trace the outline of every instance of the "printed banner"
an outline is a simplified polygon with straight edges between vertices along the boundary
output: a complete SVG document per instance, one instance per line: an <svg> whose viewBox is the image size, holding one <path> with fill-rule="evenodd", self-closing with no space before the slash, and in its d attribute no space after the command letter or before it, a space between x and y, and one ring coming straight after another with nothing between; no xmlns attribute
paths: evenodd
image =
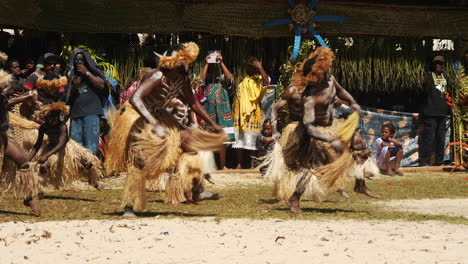
<svg viewBox="0 0 468 264"><path fill-rule="evenodd" d="M422 131L422 127L418 119L420 114L416 113L400 112L381 109L369 108L363 107L361 113L359 128L361 129L361 135L367 143L368 149L373 150L375 155L375 140L381 136L381 128L384 123L389 122L393 124L396 128L396 139L403 143L404 156L401 165L402 167L411 166L418 166L418 159L419 155L418 151L419 147L419 143L418 138ZM448 144L450 140L450 127L449 122L447 123L448 129L446 135L446 143L444 160L450 160L450 148ZM351 109L343 104L340 108L336 109L335 114L336 117L342 117L352 112Z"/></svg>

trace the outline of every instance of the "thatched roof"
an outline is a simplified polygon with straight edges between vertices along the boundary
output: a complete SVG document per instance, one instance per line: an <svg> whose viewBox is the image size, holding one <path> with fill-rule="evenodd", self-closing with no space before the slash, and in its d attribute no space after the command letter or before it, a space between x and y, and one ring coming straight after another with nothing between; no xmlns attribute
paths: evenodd
<svg viewBox="0 0 468 264"><path fill-rule="evenodd" d="M182 31L190 31L243 36L291 36L287 25L268 28L261 28L263 23L288 16L287 0L158 0L75 0L71 1L41 0L1 0L0 9L4 11L0 17L0 25L42 30L46 31L108 33L166 33ZM369 3L365 1L341 2L330 0L321 0L317 7L317 15L339 15L349 19L346 23L321 22L317 30L321 33L348 35L361 34L370 35L406 36L448 38L468 38L468 8L464 6L428 6L388 4L395 2L400 4L406 2L414 4L428 2L419 0L401 1L389 1L381 0L381 4ZM440 4L448 1L430 0L429 2Z"/></svg>

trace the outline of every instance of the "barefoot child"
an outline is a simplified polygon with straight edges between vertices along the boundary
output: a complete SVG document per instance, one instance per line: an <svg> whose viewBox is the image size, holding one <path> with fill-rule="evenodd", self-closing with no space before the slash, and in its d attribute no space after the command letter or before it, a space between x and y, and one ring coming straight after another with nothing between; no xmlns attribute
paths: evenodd
<svg viewBox="0 0 468 264"><path fill-rule="evenodd" d="M382 126L381 133L381 137L377 139L376 144L376 162L378 166L382 171L383 174L392 176L396 174L401 176L404 174L399 171L400 164L402 159L403 155L402 143L394 139L396 131L395 127L391 123L387 123Z"/></svg>
<svg viewBox="0 0 468 264"><path fill-rule="evenodd" d="M261 134L257 136L256 141L257 153L257 157L260 158L265 156L270 153L273 149L274 145L274 140L272 136L272 126L271 121L272 120L268 119L263 122L261 133ZM261 169L261 173L264 174L267 168L268 167L262 167Z"/></svg>

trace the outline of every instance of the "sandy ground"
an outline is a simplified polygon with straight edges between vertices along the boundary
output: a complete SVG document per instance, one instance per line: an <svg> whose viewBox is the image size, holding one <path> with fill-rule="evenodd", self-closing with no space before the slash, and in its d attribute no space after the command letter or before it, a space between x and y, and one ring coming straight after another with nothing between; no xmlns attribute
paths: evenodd
<svg viewBox="0 0 468 264"><path fill-rule="evenodd" d="M89 220L85 221L41 222L36 223L14 222L0 223L0 263L194 263L371 263L468 263L468 226L431 221L423 222L388 221L311 221L230 219L218 221L211 218L204 218L197 221L180 219L160 219L152 218L111 221ZM387 202L378 202L392 210L412 211L417 213L468 217L468 199L426 199L424 200L399 200ZM269 184L256 171L231 171L214 173L213 178L219 188L246 187L252 184ZM119 176L103 180L106 188L115 189L122 188L125 177ZM76 189L89 188L86 183L78 183Z"/></svg>
<svg viewBox="0 0 468 264"><path fill-rule="evenodd" d="M466 226L437 222L418 223L414 222L376 221L369 222L353 221L287 221L277 220L251 221L243 219L232 219L219 222L212 219L197 221L147 219L104 221L91 220L83 221L24 223L0 223L0 249L1 263L203 263L468 263L468 230Z"/></svg>
<svg viewBox="0 0 468 264"><path fill-rule="evenodd" d="M390 207L389 209L407 212L413 212L423 214L439 215L458 216L468 218L468 199L423 199L421 200L395 200L388 202L378 202Z"/></svg>

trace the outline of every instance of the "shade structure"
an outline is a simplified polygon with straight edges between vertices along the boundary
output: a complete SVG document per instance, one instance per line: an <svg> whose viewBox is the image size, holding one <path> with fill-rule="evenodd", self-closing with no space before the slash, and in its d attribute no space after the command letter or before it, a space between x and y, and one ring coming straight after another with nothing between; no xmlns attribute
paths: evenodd
<svg viewBox="0 0 468 264"><path fill-rule="evenodd" d="M177 0L76 0L72 1L52 0L1 0L0 5L1 14L0 25L48 31L70 32L113 33L165 33L189 31L252 37L270 37L289 36L293 34L287 25L267 28L261 26L266 22L288 17L288 2L284 0ZM468 39L468 8L464 6L432 6L391 4L392 1L383 1L387 4L379 4L363 2L341 2L321 0L317 6L317 14L341 16L347 18L347 22L341 23L322 21L316 30L320 33L344 35L370 35L448 38Z"/></svg>

